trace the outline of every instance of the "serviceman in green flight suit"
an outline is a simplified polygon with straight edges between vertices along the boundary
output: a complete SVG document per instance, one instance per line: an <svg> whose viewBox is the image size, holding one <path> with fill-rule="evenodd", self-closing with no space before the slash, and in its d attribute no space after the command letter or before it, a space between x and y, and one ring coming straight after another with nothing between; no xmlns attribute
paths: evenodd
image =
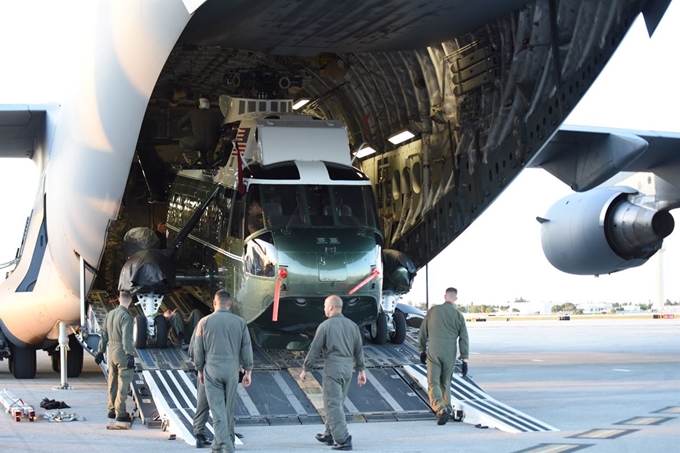
<svg viewBox="0 0 680 453"><path fill-rule="evenodd" d="M213 302L215 312L201 319L196 329L193 342L194 363L198 372L198 380L204 384L209 407L212 413L215 438L212 444L212 451L234 452L234 410L240 367L242 366L245 371L242 381L243 388L250 386L253 363L253 355L251 342L245 321L240 317L229 312L233 301L227 290L218 290L214 297Z"/></svg>
<svg viewBox="0 0 680 453"><path fill-rule="evenodd" d="M325 315L328 319L319 325L303 365L303 370L300 375L300 380L304 382L308 372L312 370L314 363L322 352L325 359L323 373L323 399L326 416L326 428L325 433L315 435L318 441L331 445L333 450L353 450L352 438L348 431L343 406L348 393L353 372L355 365L358 372L357 382L360 387L366 383L366 377L361 333L357 324L342 315L343 301L338 295L331 295L325 299L324 308Z"/></svg>
<svg viewBox="0 0 680 453"><path fill-rule="evenodd" d="M431 407L437 415L437 425L445 425L453 409L450 403L450 385L456 359L458 344L460 348L460 354L463 376L467 375L467 361L469 354L469 340L464 317L456 307L457 290L451 287L446 290L444 304L434 306L429 309L420 327L418 345L421 352L420 359L422 364L427 364L428 380L428 394Z"/></svg>
<svg viewBox="0 0 680 453"><path fill-rule="evenodd" d="M172 310L168 309L163 314L171 328L169 332L169 339L180 346L184 350L188 349L189 345L189 339L193 337L195 329L203 315L201 311L197 309L193 309L189 316L185 320L182 314L176 309Z"/></svg>
<svg viewBox="0 0 680 453"><path fill-rule="evenodd" d="M198 379L197 388L197 403L193 421L194 436L196 440L196 448L203 448L212 444L212 441L207 438L205 434L205 428L209 418L209 407L205 390L205 385ZM195 362L195 348L196 342L195 337L196 333L196 329L194 329L189 343L188 352L189 359Z"/></svg>
<svg viewBox="0 0 680 453"><path fill-rule="evenodd" d="M132 317L128 309L132 301L132 295L127 291L119 291L119 306L107 314L101 333L98 352L94 360L99 365L103 360L108 345L108 418L124 423L131 423L131 418L126 409L126 401L133 375L134 366L133 323Z"/></svg>

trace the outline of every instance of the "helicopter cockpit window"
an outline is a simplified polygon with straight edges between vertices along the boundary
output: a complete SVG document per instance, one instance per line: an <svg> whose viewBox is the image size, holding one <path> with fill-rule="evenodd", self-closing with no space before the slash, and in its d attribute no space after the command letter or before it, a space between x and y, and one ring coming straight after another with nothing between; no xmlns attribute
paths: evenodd
<svg viewBox="0 0 680 453"><path fill-rule="evenodd" d="M261 196L261 203L252 209L259 221L268 228L314 228L319 227L352 228L363 227L376 228L374 199L371 187L366 185L359 186L329 185L272 185L259 184L257 193Z"/></svg>
<svg viewBox="0 0 680 453"><path fill-rule="evenodd" d="M367 227L376 228L376 223L374 215L374 197L370 186L330 186L333 202L331 206L326 206L325 209L336 216L336 224L347 227Z"/></svg>
<svg viewBox="0 0 680 453"><path fill-rule="evenodd" d="M246 272L253 275L268 277L274 277L276 264L275 259L275 255L276 251L272 242L271 233L267 232L246 243L245 252L245 258L244 263Z"/></svg>

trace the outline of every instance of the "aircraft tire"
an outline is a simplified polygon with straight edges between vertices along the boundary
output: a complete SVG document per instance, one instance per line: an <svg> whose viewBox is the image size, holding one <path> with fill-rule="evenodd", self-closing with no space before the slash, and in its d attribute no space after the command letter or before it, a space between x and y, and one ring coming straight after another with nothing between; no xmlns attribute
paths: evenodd
<svg viewBox="0 0 680 453"><path fill-rule="evenodd" d="M23 347L13 346L12 351L12 355L10 358L10 370L16 379L33 379L36 374L36 350L30 347Z"/></svg>
<svg viewBox="0 0 680 453"><path fill-rule="evenodd" d="M404 315L399 311L395 311L393 314L393 318L394 332L390 336L390 341L395 344L403 344L405 340L406 336L406 321Z"/></svg>
<svg viewBox="0 0 680 453"><path fill-rule="evenodd" d="M166 348L168 344L168 324L166 319L163 315L159 315L155 317L156 333L156 339L155 348Z"/></svg>
<svg viewBox="0 0 680 453"><path fill-rule="evenodd" d="M60 357L56 350L55 350L53 354L50 356L51 360L51 366L53 371L59 373L60 371Z"/></svg>
<svg viewBox="0 0 680 453"><path fill-rule="evenodd" d="M147 345L147 318L143 315L138 315L134 318L133 327L133 346L138 349L145 349Z"/></svg>
<svg viewBox="0 0 680 453"><path fill-rule="evenodd" d="M384 313L380 312L376 321L374 324L370 325L369 331L371 340L376 344L381 345L386 343L387 337L387 319Z"/></svg>

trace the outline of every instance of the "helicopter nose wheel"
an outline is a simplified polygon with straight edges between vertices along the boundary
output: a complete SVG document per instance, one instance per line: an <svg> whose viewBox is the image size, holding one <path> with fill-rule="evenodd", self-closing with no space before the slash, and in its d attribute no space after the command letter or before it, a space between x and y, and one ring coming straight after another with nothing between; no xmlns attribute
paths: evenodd
<svg viewBox="0 0 680 453"><path fill-rule="evenodd" d="M380 345L385 344L387 339L387 318L384 313L380 312L377 319L375 323L371 324L369 329L370 337L373 343Z"/></svg>

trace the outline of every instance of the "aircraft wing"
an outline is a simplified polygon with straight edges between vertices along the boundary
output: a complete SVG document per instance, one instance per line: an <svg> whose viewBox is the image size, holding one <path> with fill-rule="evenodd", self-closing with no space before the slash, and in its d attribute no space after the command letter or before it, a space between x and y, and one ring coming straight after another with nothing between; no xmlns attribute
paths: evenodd
<svg viewBox="0 0 680 453"><path fill-rule="evenodd" d="M549 142L537 155L529 166L543 168L576 191L583 192L598 186L620 172L652 172L663 178L668 182L678 184L680 159L680 133L644 131L564 125L555 134Z"/></svg>

